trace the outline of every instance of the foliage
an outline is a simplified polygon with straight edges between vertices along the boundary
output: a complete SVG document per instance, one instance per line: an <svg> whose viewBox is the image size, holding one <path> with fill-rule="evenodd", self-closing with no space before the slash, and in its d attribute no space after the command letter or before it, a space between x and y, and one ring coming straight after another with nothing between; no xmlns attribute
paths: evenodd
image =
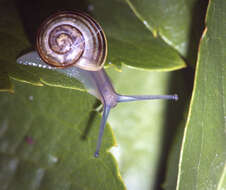
<svg viewBox="0 0 226 190"><path fill-rule="evenodd" d="M160 189L226 189L226 159L225 108L226 86L225 79L226 73L225 56L226 44L226 25L225 20L226 4L225 0L200 1L196 0L174 1L164 0L159 1L149 0L121 0L77 1L65 0L63 6L61 1L27 1L0 0L0 88L1 92L0 137L0 185L3 190L14 189L66 189ZM87 93L81 83L58 73L28 66L17 65L15 61L18 56L33 49L34 45L35 34L40 24L47 16L56 11L64 9L77 9L87 12L97 20L103 28L108 39L109 53L106 64L107 71L111 78L117 91L124 94L153 94L178 93L180 100L176 103L160 101L154 102L123 104L112 110L107 127L105 131L100 157L96 159L93 155L97 139L101 115L98 110L99 102L93 97Z"/></svg>

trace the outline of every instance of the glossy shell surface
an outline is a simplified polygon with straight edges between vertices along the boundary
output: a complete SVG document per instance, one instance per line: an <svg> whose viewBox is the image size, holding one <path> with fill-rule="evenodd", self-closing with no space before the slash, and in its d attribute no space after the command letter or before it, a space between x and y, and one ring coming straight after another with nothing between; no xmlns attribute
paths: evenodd
<svg viewBox="0 0 226 190"><path fill-rule="evenodd" d="M107 44L105 35L102 29L96 21L86 14L79 12L60 12L53 15L44 21L39 30L37 35L36 42L36 47L39 54L43 61L52 66L65 68L63 67L75 66L85 70L94 71L100 70L103 66L106 58L107 52Z"/></svg>

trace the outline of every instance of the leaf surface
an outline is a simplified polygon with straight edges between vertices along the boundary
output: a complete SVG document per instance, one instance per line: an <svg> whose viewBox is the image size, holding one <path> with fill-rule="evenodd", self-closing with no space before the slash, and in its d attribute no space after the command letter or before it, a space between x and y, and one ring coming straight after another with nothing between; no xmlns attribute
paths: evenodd
<svg viewBox="0 0 226 190"><path fill-rule="evenodd" d="M145 70L154 70L163 71L176 70L185 67L185 63L174 49L165 43L161 38L153 36L151 32L143 25L129 7L124 1L119 1L111 0L106 3L102 1L92 1L90 0L91 4L89 5L93 6L93 11L90 11L100 23L104 30L108 39L109 51L108 63L118 64L122 63L129 67Z"/></svg>
<svg viewBox="0 0 226 190"><path fill-rule="evenodd" d="M121 174L127 188L130 189L140 189L145 190L156 189L156 183L158 180L158 171L161 164L162 152L164 138L164 134L176 127L171 122L167 122L166 111L167 107L175 118L181 118L179 113L178 105L180 105L181 101L154 100L150 101L143 101L119 104L118 106L111 111L109 122L113 129L117 142L118 146L114 147L112 150L118 161ZM181 95L178 90L170 91L168 83L171 77L171 73L163 72L137 71L123 66L121 73L108 69L108 72L112 78L117 92L124 94L171 94L177 92L181 98Z"/></svg>
<svg viewBox="0 0 226 190"><path fill-rule="evenodd" d="M107 125L104 136L99 158L94 158L94 154L98 135L100 120L100 115L94 110L95 100L93 97L84 92L76 92L72 90L45 86L40 88L17 82L14 95L4 94L0 94L0 106L1 104L0 122L0 185L4 190L11 189L19 190L46 189L57 189L61 190L76 189L124 189L114 158L108 151L115 143L110 127Z"/></svg>
<svg viewBox="0 0 226 190"><path fill-rule="evenodd" d="M179 166L179 172L177 184L177 189L185 190L188 189L200 190L205 189L224 189L225 185L226 145L226 135L225 131L226 127L225 119L226 111L226 82L225 78L226 74L226 50L225 52L226 46L226 26L225 17L226 3L224 0L216 1L212 0L209 4L206 22L206 29L201 40L195 79L194 89L191 102L189 114L185 130Z"/></svg>
<svg viewBox="0 0 226 190"><path fill-rule="evenodd" d="M155 36L159 36L168 44L174 48L184 56L186 57L188 53L190 45L190 41L191 35L192 26L191 22L197 22L194 18L194 10L197 6L198 3L197 0L183 0L185 1L175 0L171 1L167 0L162 0L158 1L152 0L125 0L137 16L141 21Z"/></svg>
<svg viewBox="0 0 226 190"><path fill-rule="evenodd" d="M147 30L130 9L126 3L119 1L114 1L112 0L107 3L103 1L98 2L94 1L89 4L94 7L90 14L94 16L101 24L107 36L109 47L109 54L107 62L120 66L122 63L134 68L165 71L168 70L175 70L185 67L185 63L181 58L176 51L159 38L153 37L151 32ZM45 10L45 6L48 7L48 2L46 6L41 5L47 3L41 0L39 5L26 3L29 10L17 10L22 5L17 5L12 1L3 0L0 3L2 11L0 16L0 31L1 35L0 40L1 41L0 48L1 52L0 57L0 65L11 77L20 81L27 82L36 85L42 85L46 83L53 86L59 86L77 89L83 89L81 84L74 82L74 86L67 84L67 81L58 76L59 81L56 81L54 74L48 73L48 79L45 78L46 74L45 71L41 70L37 72L28 66L25 69L15 65L16 60L20 55L33 49L34 44L29 43L28 37L33 39L34 39L36 31L34 31L43 19L44 15L46 17L52 12ZM51 9L57 10L65 8L75 9L77 7L77 3L68 1L63 7L56 3ZM40 17L31 10L37 7L31 7L34 6L38 6L43 7L44 11L40 10ZM3 89L7 86L10 88L7 84L8 79L7 75L3 76L5 85L1 85ZM24 15L24 12L28 12L30 19L27 19L27 15ZM34 20L31 24L30 20ZM28 31L29 36L26 35ZM87 11L88 5L85 10ZM35 25L35 21L38 23Z"/></svg>

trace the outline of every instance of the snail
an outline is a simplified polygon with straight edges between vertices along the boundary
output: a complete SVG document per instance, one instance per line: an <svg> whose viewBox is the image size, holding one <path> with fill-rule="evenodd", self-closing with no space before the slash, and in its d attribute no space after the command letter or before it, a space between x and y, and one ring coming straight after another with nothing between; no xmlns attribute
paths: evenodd
<svg viewBox="0 0 226 190"><path fill-rule="evenodd" d="M33 51L21 56L17 59L17 63L46 69L55 70L68 76L75 78L81 82L90 94L94 95L98 99L100 100L103 105L103 112L99 131L99 135L94 156L98 157L100 150L103 133L110 110L121 102L126 102L142 100L159 99L177 100L179 96L175 95L121 95L116 92L108 76L103 67L107 56L107 43L105 35L99 24L92 18L86 14L78 11L63 11L55 14L46 19L42 24L37 34L36 43L36 47L37 51Z"/></svg>

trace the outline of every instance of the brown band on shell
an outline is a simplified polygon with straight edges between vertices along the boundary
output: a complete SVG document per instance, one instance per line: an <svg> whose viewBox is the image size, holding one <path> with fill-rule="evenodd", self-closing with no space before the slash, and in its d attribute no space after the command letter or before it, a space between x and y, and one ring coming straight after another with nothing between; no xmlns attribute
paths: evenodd
<svg viewBox="0 0 226 190"><path fill-rule="evenodd" d="M48 64L52 66L59 67L77 66L78 67L85 70L89 70L93 71L100 70L103 66L106 58L107 52L106 38L101 28L98 23L89 16L80 12L60 12L50 17L42 24L37 36L36 44L37 50L41 58Z"/></svg>

